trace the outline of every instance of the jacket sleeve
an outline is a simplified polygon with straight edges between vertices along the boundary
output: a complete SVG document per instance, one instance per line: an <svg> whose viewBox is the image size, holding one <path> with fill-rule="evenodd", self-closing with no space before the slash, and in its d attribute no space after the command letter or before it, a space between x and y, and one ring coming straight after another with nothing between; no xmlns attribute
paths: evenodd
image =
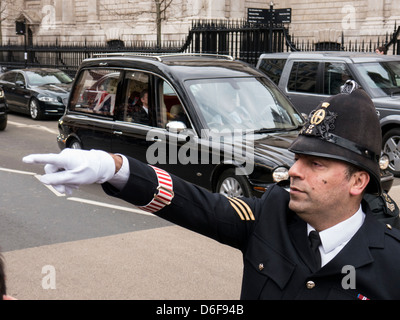
<svg viewBox="0 0 400 320"><path fill-rule="evenodd" d="M259 199L229 198L216 193L212 193L205 189L187 182L171 174L173 185L174 197L171 204L154 213L158 216L171 222L241 250L245 248L247 242L248 236L252 231L257 221L256 217L258 211ZM120 191L116 190L112 185L107 183L103 184L103 189L107 194L124 200L136 206L143 206L149 203L153 199L158 184L156 175L153 168L135 159L127 157L129 161L130 171L130 176L124 188Z"/></svg>

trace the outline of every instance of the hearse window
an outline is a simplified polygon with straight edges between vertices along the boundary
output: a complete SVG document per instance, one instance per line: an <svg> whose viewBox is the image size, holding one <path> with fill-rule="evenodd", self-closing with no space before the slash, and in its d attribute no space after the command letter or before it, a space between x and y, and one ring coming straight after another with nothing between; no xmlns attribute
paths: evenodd
<svg viewBox="0 0 400 320"><path fill-rule="evenodd" d="M150 107L151 100L148 95L149 91L149 75L143 72L137 71L125 71L123 91L121 101L122 107L117 110L116 119L128 122L132 122L150 125L151 106Z"/></svg>
<svg viewBox="0 0 400 320"><path fill-rule="evenodd" d="M93 69L91 70L86 70L81 73L72 97L71 102L70 109L81 112L90 113L101 115L114 116L116 95L120 76L120 71L116 70L102 69Z"/></svg>
<svg viewBox="0 0 400 320"><path fill-rule="evenodd" d="M189 120L185 111L176 93L172 87L166 82L162 80L161 84L162 90L160 97L161 115L161 127L165 128L166 124L172 121L180 121L184 123L188 129L191 127Z"/></svg>
<svg viewBox="0 0 400 320"><path fill-rule="evenodd" d="M317 62L294 62L289 79L288 88L289 91L292 91L308 93L316 93L317 88L316 83L318 67L319 63Z"/></svg>

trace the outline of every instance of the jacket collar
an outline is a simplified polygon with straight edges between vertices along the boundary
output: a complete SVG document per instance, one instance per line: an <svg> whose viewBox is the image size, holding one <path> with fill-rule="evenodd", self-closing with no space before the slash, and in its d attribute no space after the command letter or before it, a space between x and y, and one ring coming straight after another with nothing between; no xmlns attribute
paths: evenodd
<svg viewBox="0 0 400 320"><path fill-rule="evenodd" d="M304 263L317 275L324 275L341 273L343 266L350 265L358 268L373 262L373 258L370 252L370 248L384 248L384 238L385 228L383 224L376 220L367 207L366 210L366 215L365 220L362 226L340 252L329 262L325 266L318 270L314 270L311 263L312 259L308 243L307 232L307 224L299 217L295 213L293 218L288 226L289 232L292 238L292 242Z"/></svg>
<svg viewBox="0 0 400 320"><path fill-rule="evenodd" d="M384 225L379 222L371 213L367 211L364 223L361 227L343 249L328 263L318 271L316 275L326 275L341 272L342 268L347 265L351 265L355 268L359 268L373 262L374 260L370 250L372 248L384 248L384 236L385 232Z"/></svg>

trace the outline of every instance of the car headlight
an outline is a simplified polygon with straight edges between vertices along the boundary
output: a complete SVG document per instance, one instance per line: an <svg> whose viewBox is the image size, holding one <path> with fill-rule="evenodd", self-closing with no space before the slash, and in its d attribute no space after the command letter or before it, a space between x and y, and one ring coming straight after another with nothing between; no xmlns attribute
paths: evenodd
<svg viewBox="0 0 400 320"><path fill-rule="evenodd" d="M388 155L384 154L382 154L379 160L379 165L381 170L386 170L388 168L389 164L389 159Z"/></svg>
<svg viewBox="0 0 400 320"><path fill-rule="evenodd" d="M4 98L4 93L3 89L0 88L0 98Z"/></svg>
<svg viewBox="0 0 400 320"><path fill-rule="evenodd" d="M275 169L272 174L273 181L277 183L281 181L288 180L289 178L289 171L287 168L283 167L279 167Z"/></svg>
<svg viewBox="0 0 400 320"><path fill-rule="evenodd" d="M48 96L40 96L42 97L38 97L38 100L45 102L58 102L56 98Z"/></svg>

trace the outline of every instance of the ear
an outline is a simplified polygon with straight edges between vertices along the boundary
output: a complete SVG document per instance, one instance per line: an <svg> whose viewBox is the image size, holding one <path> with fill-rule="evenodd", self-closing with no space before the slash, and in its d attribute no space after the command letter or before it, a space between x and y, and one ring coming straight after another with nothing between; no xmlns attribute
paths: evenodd
<svg viewBox="0 0 400 320"><path fill-rule="evenodd" d="M370 180L370 178L369 174L365 171L359 171L355 173L354 173L352 177L351 178L352 186L351 184L350 194L354 196L357 196L362 194L367 186Z"/></svg>

